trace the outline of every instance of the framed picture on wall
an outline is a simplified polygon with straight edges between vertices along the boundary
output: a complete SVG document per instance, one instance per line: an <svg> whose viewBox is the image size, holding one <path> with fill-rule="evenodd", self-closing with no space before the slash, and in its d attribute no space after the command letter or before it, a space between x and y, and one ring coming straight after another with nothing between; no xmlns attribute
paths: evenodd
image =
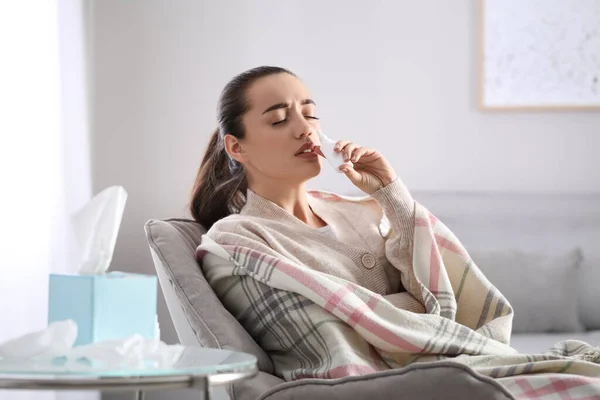
<svg viewBox="0 0 600 400"><path fill-rule="evenodd" d="M479 0L479 105L481 109L491 110L516 109L600 109L600 0Z"/></svg>

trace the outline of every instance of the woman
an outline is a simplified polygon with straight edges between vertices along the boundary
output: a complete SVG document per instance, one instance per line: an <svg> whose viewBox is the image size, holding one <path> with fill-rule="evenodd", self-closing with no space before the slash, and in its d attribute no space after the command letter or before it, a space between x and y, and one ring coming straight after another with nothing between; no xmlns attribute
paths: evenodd
<svg viewBox="0 0 600 400"><path fill-rule="evenodd" d="M196 180L191 207L193 217L209 231L207 236L215 238L225 232L256 238L256 229L265 230L258 237L273 249L303 264L346 279L382 295L391 295L405 291L402 285L400 272L390 264L385 255L385 239L378 230L383 211L375 203L354 205L345 210L338 210L307 192L306 182L320 173L323 162L317 131L320 127L315 104L304 84L290 71L276 67L259 67L237 76L225 88L220 99L218 114L219 127L213 134ZM414 202L389 163L380 152L342 139L336 145L336 150L352 163L341 168L353 184L390 210L399 204L402 227L398 230L406 234L399 240L403 248L393 247L403 260L408 255L412 234ZM413 311L424 311L423 306L406 293L396 301L405 301ZM328 249L309 250L315 241L327 244ZM337 260L333 263L323 259L324 251ZM361 253L352 250L364 247ZM257 226L247 226L255 221Z"/></svg>
<svg viewBox="0 0 600 400"><path fill-rule="evenodd" d="M220 299L270 357L276 374L287 380L309 377L333 378L399 367L415 361L433 360L448 357L481 367L506 366L504 370L487 371L496 377L512 375L522 371L509 367L515 363L547 359L543 356L515 359L516 351L508 346L513 313L509 303L483 276L454 235L411 196L386 158L379 152L342 139L335 148L350 162L343 171L353 184L368 195L364 199L350 198L322 191L306 192L306 182L319 174L323 163L318 134L319 124L315 103L303 83L292 72L276 67L258 67L236 76L223 90L218 107L218 127L212 137L198 173L191 202L192 216L208 230L197 250L205 275ZM558 371L566 365L557 361L528 367L527 372ZM504 362L492 357L509 356Z"/></svg>

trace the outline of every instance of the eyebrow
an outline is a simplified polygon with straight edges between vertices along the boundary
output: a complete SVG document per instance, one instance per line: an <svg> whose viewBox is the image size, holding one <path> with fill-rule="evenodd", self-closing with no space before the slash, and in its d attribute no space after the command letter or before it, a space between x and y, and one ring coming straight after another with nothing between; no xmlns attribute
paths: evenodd
<svg viewBox="0 0 600 400"><path fill-rule="evenodd" d="M265 114L271 111L283 108L288 108L291 104L284 102L276 104L275 104L266 109L262 114ZM305 105L309 104L316 105L316 103L311 99L306 99L301 102L301 105Z"/></svg>

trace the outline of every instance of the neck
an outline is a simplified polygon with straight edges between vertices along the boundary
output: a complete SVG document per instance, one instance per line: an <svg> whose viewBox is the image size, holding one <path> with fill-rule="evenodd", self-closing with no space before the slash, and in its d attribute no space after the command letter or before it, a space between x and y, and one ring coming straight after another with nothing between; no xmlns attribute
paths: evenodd
<svg viewBox="0 0 600 400"><path fill-rule="evenodd" d="M306 187L305 183L291 185L282 184L280 181L275 184L267 184L256 182L248 182L248 188L258 195L274 203L303 222L311 226L319 227L325 225L320 219L311 209L309 205L306 193Z"/></svg>

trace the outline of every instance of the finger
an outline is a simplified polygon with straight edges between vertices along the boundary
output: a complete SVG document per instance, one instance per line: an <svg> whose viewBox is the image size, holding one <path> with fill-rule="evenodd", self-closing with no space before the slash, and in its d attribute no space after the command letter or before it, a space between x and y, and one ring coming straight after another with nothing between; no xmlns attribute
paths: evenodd
<svg viewBox="0 0 600 400"><path fill-rule="evenodd" d="M338 141L334 147L334 151L339 152L348 144L352 142L345 140L340 140L342 141Z"/></svg>
<svg viewBox="0 0 600 400"><path fill-rule="evenodd" d="M351 164L345 164L340 167L341 171L345 173L345 174L353 183L358 182L359 182L361 178L361 174L355 170Z"/></svg>
<svg viewBox="0 0 600 400"><path fill-rule="evenodd" d="M362 147L358 147L352 153L350 161L351 161L354 163L355 163L369 150L366 148Z"/></svg>
<svg viewBox="0 0 600 400"><path fill-rule="evenodd" d="M345 161L349 161L351 159L352 153L355 149L360 147L360 146L354 143L350 143L344 147L343 151L344 159Z"/></svg>

